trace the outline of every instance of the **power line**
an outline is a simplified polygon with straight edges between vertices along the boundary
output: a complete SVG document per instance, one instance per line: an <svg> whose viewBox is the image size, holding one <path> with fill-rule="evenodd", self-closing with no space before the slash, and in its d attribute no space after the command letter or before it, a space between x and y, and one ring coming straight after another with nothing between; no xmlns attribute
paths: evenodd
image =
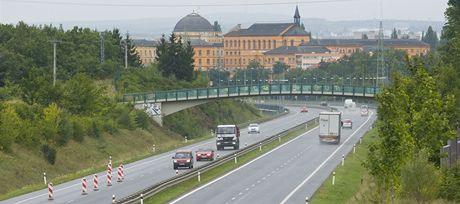
<svg viewBox="0 0 460 204"><path fill-rule="evenodd" d="M114 7L139 7L162 8L171 8L194 7L224 7L247 6L260 6L281 5L304 4L329 3L341 2L358 1L356 0L310 0L306 1L284 2L277 2L255 3L234 3L212 4L183 4L179 5L175 4L120 4L98 3L93 3L71 2L67 2L47 1L39 0L35 1L31 0L0 0L1 1L16 3L42 4L59 5L87 6L91 6Z"/></svg>

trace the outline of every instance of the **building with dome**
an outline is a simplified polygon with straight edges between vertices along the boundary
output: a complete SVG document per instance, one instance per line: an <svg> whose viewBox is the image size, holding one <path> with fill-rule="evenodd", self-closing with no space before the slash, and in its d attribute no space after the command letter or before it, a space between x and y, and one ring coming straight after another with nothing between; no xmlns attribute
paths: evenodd
<svg viewBox="0 0 460 204"><path fill-rule="evenodd" d="M181 37L183 41L190 41L195 53L194 58L194 64L196 70L206 70L214 68L219 68L223 66L223 37L222 32L220 26L216 20L213 25L205 18L199 15L198 13L192 12L178 21L174 28L173 33L176 35Z"/></svg>

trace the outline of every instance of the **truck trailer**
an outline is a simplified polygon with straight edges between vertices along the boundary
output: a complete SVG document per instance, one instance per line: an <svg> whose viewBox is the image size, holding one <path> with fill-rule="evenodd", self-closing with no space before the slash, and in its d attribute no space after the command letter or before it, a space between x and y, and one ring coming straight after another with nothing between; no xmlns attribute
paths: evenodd
<svg viewBox="0 0 460 204"><path fill-rule="evenodd" d="M321 112L319 116L319 136L320 142L326 142L338 144L340 143L341 133L341 112Z"/></svg>
<svg viewBox="0 0 460 204"><path fill-rule="evenodd" d="M236 150L240 149L239 148L239 144L240 130L238 126L236 125L218 125L216 132L216 142L217 150L222 150L227 146L233 147Z"/></svg>

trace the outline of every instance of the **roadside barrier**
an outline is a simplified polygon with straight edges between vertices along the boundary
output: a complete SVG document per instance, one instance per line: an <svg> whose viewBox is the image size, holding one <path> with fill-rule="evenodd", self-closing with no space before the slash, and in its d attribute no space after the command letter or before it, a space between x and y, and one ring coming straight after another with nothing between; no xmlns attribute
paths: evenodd
<svg viewBox="0 0 460 204"><path fill-rule="evenodd" d="M309 197L306 197L306 204L309 204Z"/></svg>
<svg viewBox="0 0 460 204"><path fill-rule="evenodd" d="M113 193L112 198L112 203L116 203L115 196Z"/></svg>
<svg viewBox="0 0 460 204"><path fill-rule="evenodd" d="M98 175L96 174L94 174L93 182L94 186L93 190L96 191L100 190L99 189L98 179Z"/></svg>
<svg viewBox="0 0 460 204"><path fill-rule="evenodd" d="M48 185L48 200L54 200L53 193L53 184L50 182Z"/></svg>
<svg viewBox="0 0 460 204"><path fill-rule="evenodd" d="M83 195L87 195L87 182L86 178L82 178L82 190L81 194Z"/></svg>

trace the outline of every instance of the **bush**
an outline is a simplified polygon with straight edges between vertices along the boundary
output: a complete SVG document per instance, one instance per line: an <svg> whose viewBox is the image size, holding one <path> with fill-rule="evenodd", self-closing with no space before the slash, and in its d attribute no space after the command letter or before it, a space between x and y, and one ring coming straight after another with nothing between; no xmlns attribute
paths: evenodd
<svg viewBox="0 0 460 204"><path fill-rule="evenodd" d="M101 129L100 126L96 120L92 120L88 129L88 135L93 136L91 137L99 138L101 133Z"/></svg>
<svg viewBox="0 0 460 204"><path fill-rule="evenodd" d="M438 193L440 182L440 173L438 169L428 160L429 156L428 151L421 151L407 164L401 168L402 193L404 197L413 198L419 203L423 203L427 201L431 201L435 199Z"/></svg>
<svg viewBox="0 0 460 204"><path fill-rule="evenodd" d="M458 163L454 166L446 169L444 169L443 174L442 181L440 189L440 197L443 197L442 198L460 203L460 162L456 162Z"/></svg>
<svg viewBox="0 0 460 204"><path fill-rule="evenodd" d="M143 111L135 110L135 119L136 127L138 128L147 129L149 122L150 119L148 115Z"/></svg>
<svg viewBox="0 0 460 204"><path fill-rule="evenodd" d="M48 145L46 144L45 143L42 147L42 151L44 155L45 160L49 163L49 164L54 165L56 160L56 150Z"/></svg>
<svg viewBox="0 0 460 204"><path fill-rule="evenodd" d="M59 126L58 135L58 139L57 141L60 146L64 145L69 141L67 140L71 139L74 133L74 129L72 124L70 120L69 120L67 116L64 116L61 120Z"/></svg>
<svg viewBox="0 0 460 204"><path fill-rule="evenodd" d="M84 133L85 131L83 126L78 120L74 120L73 122L72 120L73 132L73 139L78 142L83 142L84 140Z"/></svg>
<svg viewBox="0 0 460 204"><path fill-rule="evenodd" d="M105 119L102 125L103 130L110 133L111 134L113 134L117 132L118 128L116 122L115 123L114 119L110 118L111 119Z"/></svg>

